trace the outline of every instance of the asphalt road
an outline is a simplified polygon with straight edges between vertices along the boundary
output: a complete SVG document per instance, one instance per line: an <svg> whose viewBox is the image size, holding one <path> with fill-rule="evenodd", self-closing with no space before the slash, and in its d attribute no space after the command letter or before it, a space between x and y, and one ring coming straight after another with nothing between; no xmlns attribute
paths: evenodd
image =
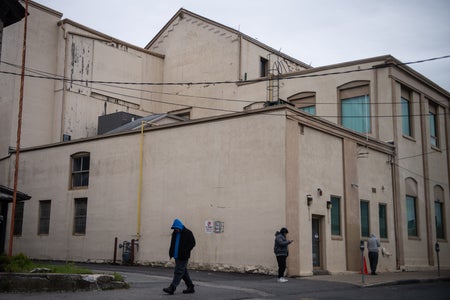
<svg viewBox="0 0 450 300"><path fill-rule="evenodd" d="M353 284L297 278L290 279L288 283L278 283L275 277L262 275L211 272L201 271L191 271L191 276L196 286L196 294L186 294L180 293L185 287L182 282L174 295L166 295L161 289L170 284L173 269L160 268L101 265L82 265L91 269L109 273L116 272L122 274L130 285L129 289L119 290L79 292L68 292L0 294L0 299L31 299L35 300L60 299L70 300L81 299L85 300L94 299L98 300L115 299L121 300L148 299L213 299L217 300L272 299L294 300L309 299L362 299L366 300L381 299L449 299L450 289L448 282L439 282L383 286L362 288Z"/></svg>

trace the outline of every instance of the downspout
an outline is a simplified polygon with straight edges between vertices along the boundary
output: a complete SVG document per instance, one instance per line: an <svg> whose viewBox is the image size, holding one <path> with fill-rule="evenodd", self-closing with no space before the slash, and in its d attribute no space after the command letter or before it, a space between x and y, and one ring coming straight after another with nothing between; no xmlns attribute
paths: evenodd
<svg viewBox="0 0 450 300"><path fill-rule="evenodd" d="M238 53L239 51L238 60L238 78L241 82L242 78L242 36L239 31L238 38ZM247 78L243 79L246 80L246 79Z"/></svg>
<svg viewBox="0 0 450 300"><path fill-rule="evenodd" d="M427 246L428 262L430 266L434 265L433 245L432 236L432 227L431 204L430 194L429 167L429 163L427 158L427 154L422 156L422 161L424 180L424 191L425 213L425 221L427 237L426 240ZM428 116L425 109L425 96L422 94L420 94L420 124L422 133L426 132L426 119ZM422 134L422 153L427 153L427 147L430 143L429 142L429 134Z"/></svg>
<svg viewBox="0 0 450 300"><path fill-rule="evenodd" d="M137 228L136 235L138 241L140 239L141 223L141 208L142 188L143 168L143 153L144 133L144 127L145 121L142 121L141 125L140 144L140 154L139 171L138 192L138 197L137 218Z"/></svg>
<svg viewBox="0 0 450 300"><path fill-rule="evenodd" d="M63 31L64 47L64 63L63 70L62 91L61 111L60 130L60 135L59 137L60 141L63 136L64 132L64 121L65 117L66 101L66 85L67 63L67 54L68 42L67 35L68 33L65 28L64 24L62 24L61 27Z"/></svg>
<svg viewBox="0 0 450 300"><path fill-rule="evenodd" d="M400 269L400 266L404 265L403 237L402 230L402 220L400 208L401 206L399 202L401 200L399 188L399 183L398 156L398 134L397 125L398 121L396 115L397 115L396 98L397 100L396 85L396 81L392 77L392 71L390 66L388 69L388 76L391 80L391 84L393 127L393 139L395 143L394 154L391 162L392 170L391 168L392 180L392 195L393 199L394 221L395 242L396 264L396 269Z"/></svg>

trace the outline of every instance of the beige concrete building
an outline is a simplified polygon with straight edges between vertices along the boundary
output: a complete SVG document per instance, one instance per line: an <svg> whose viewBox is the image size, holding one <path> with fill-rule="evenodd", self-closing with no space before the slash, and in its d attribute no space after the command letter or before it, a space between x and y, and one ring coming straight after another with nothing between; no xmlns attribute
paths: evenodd
<svg viewBox="0 0 450 300"><path fill-rule="evenodd" d="M183 9L178 12L144 49L113 38L62 17L60 13L31 1L30 7L24 108L18 189L32 197L29 201L18 202L14 240L14 253L22 252L33 258L84 261L112 261L115 241L136 240L135 262L146 264L166 264L171 220L178 216L194 233L198 241L190 263L199 268L271 273L277 268L273 248L274 232L283 226L288 226L292 240L288 262L289 275L307 276L320 271L335 272L359 270L361 261L359 243L373 233L380 237L383 250L379 270L436 268L434 245L439 242L441 267L450 267L448 238L450 210L449 187L450 93L389 55L317 68L283 54L235 30ZM4 29L0 84L0 125L0 184L12 188L15 156L10 148L15 146L18 90L22 28L20 22ZM168 116L147 121L145 129L99 135L99 117L108 117L113 113L127 113L134 118L156 114ZM1 209L5 220L11 220L10 205ZM10 223L2 222L2 232L9 232Z"/></svg>

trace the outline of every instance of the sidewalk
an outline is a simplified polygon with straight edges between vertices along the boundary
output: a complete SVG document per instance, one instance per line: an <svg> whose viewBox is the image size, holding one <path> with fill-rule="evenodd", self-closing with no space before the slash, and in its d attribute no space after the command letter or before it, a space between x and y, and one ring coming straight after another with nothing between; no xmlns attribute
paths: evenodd
<svg viewBox="0 0 450 300"><path fill-rule="evenodd" d="M385 285L391 285L406 284L439 281L450 281L450 270L441 270L439 277L437 270L435 271L402 271L379 273L375 275L366 274L363 276L359 273L350 272L346 273L329 275L318 275L310 277L302 277L302 279L328 281L352 284L361 287L371 287Z"/></svg>

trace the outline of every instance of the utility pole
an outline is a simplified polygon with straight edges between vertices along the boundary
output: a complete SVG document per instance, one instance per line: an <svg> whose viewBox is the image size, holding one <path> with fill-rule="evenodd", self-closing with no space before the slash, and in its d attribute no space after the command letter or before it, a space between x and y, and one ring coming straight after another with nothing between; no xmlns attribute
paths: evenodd
<svg viewBox="0 0 450 300"><path fill-rule="evenodd" d="M21 81L20 85L19 106L18 118L17 137L16 143L14 179L13 196L11 219L10 231L8 252L8 256L12 256L12 251L14 235L15 212L17 199L17 190L18 176L19 164L20 144L22 121L23 102L24 88L24 75L25 71L26 51L27 24L28 10L28 0L25 0L25 5L24 28L23 40L22 59Z"/></svg>

